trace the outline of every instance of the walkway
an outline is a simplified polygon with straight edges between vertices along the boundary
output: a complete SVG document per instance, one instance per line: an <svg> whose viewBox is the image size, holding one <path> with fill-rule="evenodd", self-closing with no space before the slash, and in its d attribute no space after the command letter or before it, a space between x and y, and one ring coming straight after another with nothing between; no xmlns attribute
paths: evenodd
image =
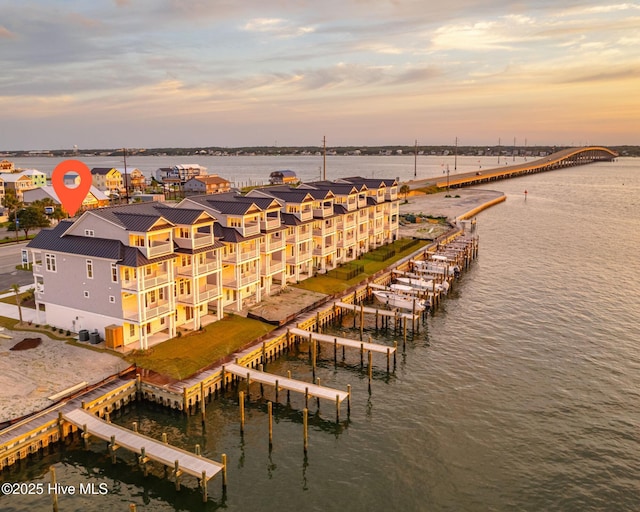
<svg viewBox="0 0 640 512"><path fill-rule="evenodd" d="M320 341L361 350L385 354L392 354L396 351L396 347L391 347L380 344L359 341L351 339L332 336L331 335L321 334L297 328L290 328L289 331L292 334L303 337L307 339L311 336L314 339Z"/></svg>
<svg viewBox="0 0 640 512"><path fill-rule="evenodd" d="M278 385L278 388L301 393L311 397L323 398L328 400L342 402L350 396L348 392L305 382L251 369L234 363L223 365L223 372L228 372L241 378L249 379L251 381L274 386Z"/></svg>
<svg viewBox="0 0 640 512"><path fill-rule="evenodd" d="M64 419L82 429L86 428L86 433L111 443L114 438L117 446L125 448L137 454L144 453L149 459L157 461L169 467L176 467L176 461L180 470L197 478L204 478L208 480L224 469L224 465L153 439L130 430L107 422L92 414L82 409L75 409L62 414Z"/></svg>

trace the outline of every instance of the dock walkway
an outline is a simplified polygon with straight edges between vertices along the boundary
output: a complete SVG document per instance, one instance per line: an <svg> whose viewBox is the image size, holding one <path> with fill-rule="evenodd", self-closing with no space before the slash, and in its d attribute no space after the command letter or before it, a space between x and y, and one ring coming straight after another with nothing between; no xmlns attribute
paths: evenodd
<svg viewBox="0 0 640 512"><path fill-rule="evenodd" d="M116 445L127 449L137 454L141 454L143 450L148 458L159 462L169 467L174 467L178 460L180 470L197 478L210 479L223 469L224 465L173 446L161 442L119 426L109 423L82 409L75 409L63 413L63 418L81 429L87 428L85 432L106 441L111 442L113 436Z"/></svg>
<svg viewBox="0 0 640 512"><path fill-rule="evenodd" d="M324 334L317 333L297 328L290 328L289 330L291 334L307 338L311 337L316 340L333 344L334 342L338 345L373 352L385 354L389 353L393 354L397 348L379 344L366 342Z"/></svg>
<svg viewBox="0 0 640 512"><path fill-rule="evenodd" d="M379 309L371 307L342 302L335 302L334 305L341 308L357 312L362 310L366 314L376 314L383 316L394 318L397 317L402 319L413 320L417 319L421 316L419 314L405 313L399 312L396 310Z"/></svg>
<svg viewBox="0 0 640 512"><path fill-rule="evenodd" d="M223 371L228 372L241 378L249 378L251 381L274 386L277 384L279 388L300 393L319 398L341 402L349 398L349 392L309 383L248 368L234 363L223 365Z"/></svg>

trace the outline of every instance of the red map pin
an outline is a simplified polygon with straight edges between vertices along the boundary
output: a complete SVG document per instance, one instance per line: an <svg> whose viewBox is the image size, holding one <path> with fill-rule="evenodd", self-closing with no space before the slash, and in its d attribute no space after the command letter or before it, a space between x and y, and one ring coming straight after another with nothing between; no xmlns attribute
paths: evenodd
<svg viewBox="0 0 640 512"><path fill-rule="evenodd" d="M64 209L73 217L82 204L88 193L92 184L92 177L90 169L83 162L76 160L65 160L57 165L53 171L51 177L51 183ZM69 172L77 173L80 178L80 183L74 188L67 187L64 181L64 176Z"/></svg>

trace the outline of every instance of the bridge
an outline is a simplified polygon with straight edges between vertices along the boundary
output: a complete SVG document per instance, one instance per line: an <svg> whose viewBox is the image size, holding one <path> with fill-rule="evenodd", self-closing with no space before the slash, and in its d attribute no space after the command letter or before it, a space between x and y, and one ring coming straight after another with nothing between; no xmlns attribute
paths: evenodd
<svg viewBox="0 0 640 512"><path fill-rule="evenodd" d="M457 174L453 177L449 175L445 178L439 177L426 180L420 180L419 184L414 181L410 184L411 188L418 188L424 186L434 185L440 188L456 188L474 185L536 173L554 170L601 161L611 161L619 156L616 152L608 148L599 146L589 146L591 147L568 148L533 161L514 165L506 165L502 167Z"/></svg>

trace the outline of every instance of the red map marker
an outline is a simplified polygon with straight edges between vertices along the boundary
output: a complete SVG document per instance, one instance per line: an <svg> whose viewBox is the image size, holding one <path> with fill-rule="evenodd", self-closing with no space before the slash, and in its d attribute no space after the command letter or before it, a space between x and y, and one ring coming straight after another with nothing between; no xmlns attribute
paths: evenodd
<svg viewBox="0 0 640 512"><path fill-rule="evenodd" d="M90 169L82 162L77 160L65 160L57 165L53 171L51 177L51 182L53 187L65 210L73 217L82 204L88 193L92 184L92 177ZM80 183L74 188L68 188L64 181L64 175L69 172L73 172L78 174L80 178Z"/></svg>

